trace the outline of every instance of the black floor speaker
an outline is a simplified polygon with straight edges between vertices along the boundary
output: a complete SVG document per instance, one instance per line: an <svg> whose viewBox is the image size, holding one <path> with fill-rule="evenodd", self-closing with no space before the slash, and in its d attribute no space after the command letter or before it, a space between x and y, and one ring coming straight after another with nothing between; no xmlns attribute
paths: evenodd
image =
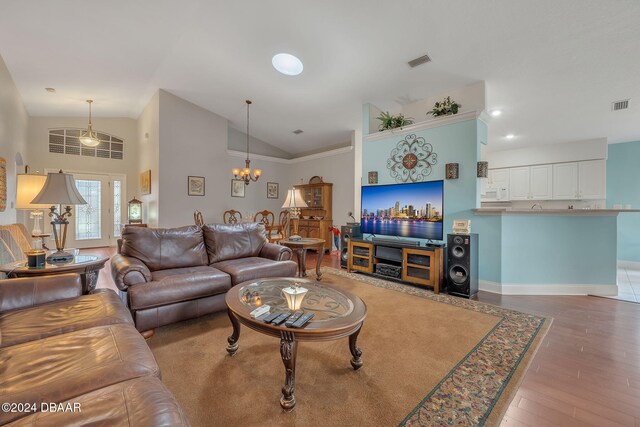
<svg viewBox="0 0 640 427"><path fill-rule="evenodd" d="M347 225L345 226L341 226L340 249L340 264L342 268L346 268L348 260L348 243L349 239L354 238L362 238L362 234L360 225Z"/></svg>
<svg viewBox="0 0 640 427"><path fill-rule="evenodd" d="M447 292L452 295L468 298L473 297L478 291L478 234L467 234L469 235L457 234L453 235L449 234L447 240L447 271L446 275L447 287Z"/></svg>

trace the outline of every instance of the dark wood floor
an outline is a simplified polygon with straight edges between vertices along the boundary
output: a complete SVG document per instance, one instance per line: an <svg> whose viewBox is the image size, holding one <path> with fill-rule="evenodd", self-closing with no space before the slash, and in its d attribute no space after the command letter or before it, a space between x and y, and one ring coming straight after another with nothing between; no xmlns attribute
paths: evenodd
<svg viewBox="0 0 640 427"><path fill-rule="evenodd" d="M553 324L531 364L502 422L502 426L631 426L640 427L640 304L596 297L578 296L502 296L480 291L478 298L481 301L525 312L538 314L554 318ZM107 264L105 272L100 275L98 286L114 288ZM324 256L322 265L339 268L338 252ZM113 254L113 249L92 249L85 252ZM315 255L310 254L307 261L310 270L315 266Z"/></svg>

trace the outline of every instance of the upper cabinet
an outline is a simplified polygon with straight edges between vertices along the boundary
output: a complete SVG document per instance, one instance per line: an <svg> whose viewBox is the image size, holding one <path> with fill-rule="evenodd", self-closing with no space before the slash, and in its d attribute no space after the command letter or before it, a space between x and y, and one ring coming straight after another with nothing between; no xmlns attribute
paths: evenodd
<svg viewBox="0 0 640 427"><path fill-rule="evenodd" d="M606 164L605 160L593 160L591 161L586 161L578 162L578 198L583 200L592 199L606 199Z"/></svg>
<svg viewBox="0 0 640 427"><path fill-rule="evenodd" d="M530 166L513 168L509 168L509 191L511 200L549 200L552 196L553 181L552 183L553 170L552 165L539 165L535 166Z"/></svg>
<svg viewBox="0 0 640 427"><path fill-rule="evenodd" d="M553 199L565 200L578 199L578 162L572 162L570 163L561 163L553 165Z"/></svg>

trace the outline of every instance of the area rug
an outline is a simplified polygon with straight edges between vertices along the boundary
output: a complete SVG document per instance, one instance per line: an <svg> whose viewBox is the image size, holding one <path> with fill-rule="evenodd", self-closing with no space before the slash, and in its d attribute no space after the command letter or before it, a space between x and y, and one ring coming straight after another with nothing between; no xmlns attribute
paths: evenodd
<svg viewBox="0 0 640 427"><path fill-rule="evenodd" d="M279 340L242 327L238 353L230 358L225 349L232 326L225 312L160 328L149 342L161 368L163 381L181 403L193 426L254 426L263 425L294 426L367 426L498 425L526 369L549 325L550 319L432 292L421 288L324 267L322 283L357 294L367 304L368 314L357 342L363 353L364 366L356 372L351 367L347 339L315 343L301 342L298 348L295 395L298 403L291 413L284 413L279 405L280 391L284 383L284 368L280 359Z"/></svg>

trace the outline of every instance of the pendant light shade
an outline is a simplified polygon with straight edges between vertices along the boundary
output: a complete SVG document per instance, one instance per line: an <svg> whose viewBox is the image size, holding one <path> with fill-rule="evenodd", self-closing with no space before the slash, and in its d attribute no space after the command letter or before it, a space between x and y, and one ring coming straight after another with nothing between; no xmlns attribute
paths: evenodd
<svg viewBox="0 0 640 427"><path fill-rule="evenodd" d="M91 105L94 100L85 100L89 105L89 122L86 131L81 133L79 139L82 144L89 147L96 147L100 142L97 136L96 132L93 131L92 126Z"/></svg>

